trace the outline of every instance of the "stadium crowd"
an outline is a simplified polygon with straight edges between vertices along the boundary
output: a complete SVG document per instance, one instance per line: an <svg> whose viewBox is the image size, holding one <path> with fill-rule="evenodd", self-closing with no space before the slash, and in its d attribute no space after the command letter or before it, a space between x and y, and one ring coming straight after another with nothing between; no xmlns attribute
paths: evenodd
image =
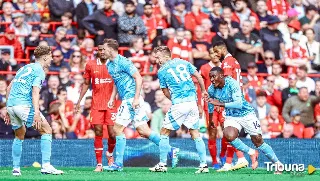
<svg viewBox="0 0 320 181"><path fill-rule="evenodd" d="M78 100L82 83L84 82L83 73L87 61L96 59L96 47L106 38L117 39L121 46L119 53L132 60L144 78L143 87L144 106L151 121L149 122L152 130L159 132L166 112L170 109L171 103L160 90L156 74L158 67L150 53L151 48L161 45L167 45L172 51L173 58L181 58L194 64L199 71L214 58L209 52L211 44L218 41L225 42L230 53L238 60L243 74L242 81L245 98L252 104L261 123L264 138L320 138L320 104L313 102L320 94L320 27L320 0L154 0L18 0L0 0L0 47L1 51L0 68L1 77L0 82L0 138L14 138L12 126L6 126L3 121L5 113L6 89L15 72L23 65L34 61L32 50L39 45L50 45L54 49L52 63L49 69L48 76L41 92L41 111L50 120L55 139L80 139L95 138L90 123L91 92L89 90L81 103L83 113L74 113L74 107ZM183 128L171 134L172 137L188 137L187 129ZM126 128L125 133L127 138L137 138L139 134L132 128ZM32 128L27 131L26 138L35 138L41 136ZM201 127L206 128L205 120ZM242 138L247 135L241 133ZM206 132L202 136L207 137ZM220 128L220 138L222 133Z"/></svg>

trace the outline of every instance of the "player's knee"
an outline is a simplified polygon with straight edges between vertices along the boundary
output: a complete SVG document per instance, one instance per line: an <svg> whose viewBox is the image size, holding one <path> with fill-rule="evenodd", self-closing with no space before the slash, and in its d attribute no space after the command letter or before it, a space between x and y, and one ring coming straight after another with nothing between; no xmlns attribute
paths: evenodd
<svg viewBox="0 0 320 181"><path fill-rule="evenodd" d="M251 138L252 142L255 146L256 147L260 147L264 142L262 136L263 135L258 134L260 135L252 135Z"/></svg>
<svg viewBox="0 0 320 181"><path fill-rule="evenodd" d="M224 129L223 134L226 139L228 142L232 142L234 140L238 137L238 131L231 127L228 127Z"/></svg>
<svg viewBox="0 0 320 181"><path fill-rule="evenodd" d="M217 128L213 127L209 127L208 131L209 135L209 139L216 139L217 132Z"/></svg>
<svg viewBox="0 0 320 181"><path fill-rule="evenodd" d="M160 132L161 135L164 135L169 136L171 131L171 130L164 128L162 128Z"/></svg>
<svg viewBox="0 0 320 181"><path fill-rule="evenodd" d="M95 129L95 131L94 131L96 136L103 136L103 131L99 129Z"/></svg>
<svg viewBox="0 0 320 181"><path fill-rule="evenodd" d="M15 135L15 139L16 138L20 140L24 140L25 136L26 135Z"/></svg>

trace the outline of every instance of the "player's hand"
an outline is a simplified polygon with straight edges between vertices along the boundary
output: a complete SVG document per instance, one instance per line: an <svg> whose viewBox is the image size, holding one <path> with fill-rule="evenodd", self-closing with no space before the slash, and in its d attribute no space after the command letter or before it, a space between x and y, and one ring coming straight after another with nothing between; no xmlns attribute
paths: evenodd
<svg viewBox="0 0 320 181"><path fill-rule="evenodd" d="M210 98L211 99L207 99L209 100L207 101L215 106L220 106L221 104L218 100Z"/></svg>
<svg viewBox="0 0 320 181"><path fill-rule="evenodd" d="M108 108L112 109L114 106L114 100L110 99L108 103Z"/></svg>
<svg viewBox="0 0 320 181"><path fill-rule="evenodd" d="M41 128L42 118L41 120L40 111L39 113L36 113L35 112L33 125L37 130Z"/></svg>
<svg viewBox="0 0 320 181"><path fill-rule="evenodd" d="M134 98L132 105L133 108L136 109L140 107L140 104L139 99Z"/></svg>
<svg viewBox="0 0 320 181"><path fill-rule="evenodd" d="M205 90L203 93L202 91L202 96L204 100L208 100L209 96L209 95Z"/></svg>
<svg viewBox="0 0 320 181"><path fill-rule="evenodd" d="M78 103L75 108L75 114L80 113L80 103Z"/></svg>
<svg viewBox="0 0 320 181"><path fill-rule="evenodd" d="M6 125L10 125L11 124L10 117L8 113L7 112L4 118L4 121Z"/></svg>

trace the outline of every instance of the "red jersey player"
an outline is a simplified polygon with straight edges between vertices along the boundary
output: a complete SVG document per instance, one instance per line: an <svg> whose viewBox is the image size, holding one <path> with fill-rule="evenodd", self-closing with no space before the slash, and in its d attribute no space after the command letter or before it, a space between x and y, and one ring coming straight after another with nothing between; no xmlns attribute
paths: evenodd
<svg viewBox="0 0 320 181"><path fill-rule="evenodd" d="M216 42L210 50L210 55L213 59L217 59L221 61L221 67L224 71L225 76L230 76L239 82L240 86L242 86L241 74L241 70L240 66L238 62L227 50L227 48L224 42ZM217 171L226 171L238 169L248 166L248 162L245 158L242 152L236 150L230 145L228 143L225 138L222 138L221 143L221 150L220 157L223 163L225 159L225 153L227 152L226 162L221 169ZM223 128L223 123L225 118L223 114L224 114L224 109L220 107L215 107L212 114L209 115L209 124L208 128L209 136L209 141L208 145L209 149L211 148L214 155L212 155L216 157L216 136L217 132L216 127L220 124ZM235 151L238 158L238 162L232 168L231 165L233 156ZM219 165L215 164L213 168L219 168ZM209 72L207 76L209 78Z"/></svg>
<svg viewBox="0 0 320 181"><path fill-rule="evenodd" d="M79 111L80 106L80 102L88 89L90 85L90 79L92 83L93 95L91 111L90 115L91 119L91 123L94 127L95 136L94 143L94 148L96 156L97 164L96 169L93 171L99 172L103 171L102 159L103 145L103 125L107 125L109 137L108 140L108 150L106 154L108 161L108 165L111 165L113 162L113 152L115 145L116 141L114 132L113 127L117 112L116 105L114 108L110 109L107 104L113 89L114 83L112 79L107 70L106 65L107 60L101 58L97 58L97 60L92 60L87 63L84 74L85 82L83 85L78 102L76 109ZM103 51L103 45L99 45L98 50L98 57L102 57Z"/></svg>

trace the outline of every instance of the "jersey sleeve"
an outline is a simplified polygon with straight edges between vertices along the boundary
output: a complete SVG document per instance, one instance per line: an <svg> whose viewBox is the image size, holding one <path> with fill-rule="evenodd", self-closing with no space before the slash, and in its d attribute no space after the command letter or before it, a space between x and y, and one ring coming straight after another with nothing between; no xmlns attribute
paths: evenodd
<svg viewBox="0 0 320 181"><path fill-rule="evenodd" d="M87 63L85 67L85 71L83 77L85 79L90 79L91 77L91 67L89 63Z"/></svg>
<svg viewBox="0 0 320 181"><path fill-rule="evenodd" d="M192 75L195 73L196 69L196 67L189 62L187 62L187 68L188 72Z"/></svg>
<svg viewBox="0 0 320 181"><path fill-rule="evenodd" d="M158 74L158 76L161 90L163 88L167 88L168 87L165 80L164 76L163 71L159 71Z"/></svg>
<svg viewBox="0 0 320 181"><path fill-rule="evenodd" d="M213 86L209 86L208 90L209 98L215 99L214 98L214 90ZM208 111L209 113L213 113L214 109L214 105L210 103L208 103Z"/></svg>
<svg viewBox="0 0 320 181"><path fill-rule="evenodd" d="M123 59L125 60L122 60L121 64L122 70L132 76L132 75L138 71L137 69L131 61L127 59Z"/></svg>
<svg viewBox="0 0 320 181"><path fill-rule="evenodd" d="M231 79L233 80L229 82L229 85L230 91L232 95L232 100L234 101L226 103L225 102L225 107L228 108L241 109L242 107L242 93L239 85L237 81L233 79Z"/></svg>
<svg viewBox="0 0 320 181"><path fill-rule="evenodd" d="M43 71L42 73L40 70L36 70L38 71L35 71L35 75L36 74L32 84L32 87L37 87L41 89L42 87L42 83L43 83L45 79L45 75Z"/></svg>

